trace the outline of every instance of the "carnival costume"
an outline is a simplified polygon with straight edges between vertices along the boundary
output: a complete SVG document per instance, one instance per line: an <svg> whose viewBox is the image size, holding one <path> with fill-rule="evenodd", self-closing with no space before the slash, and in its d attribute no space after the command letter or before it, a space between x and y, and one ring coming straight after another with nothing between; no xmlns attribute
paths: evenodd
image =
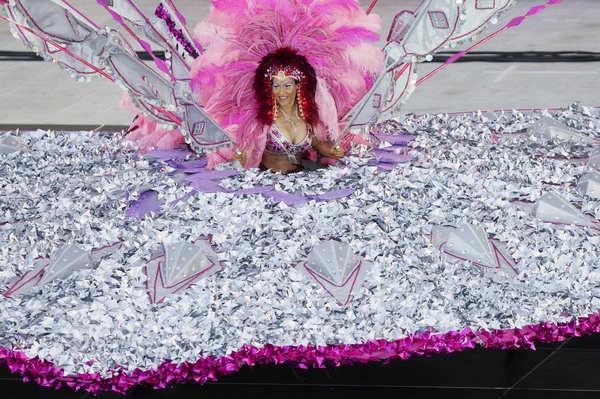
<svg viewBox="0 0 600 399"><path fill-rule="evenodd" d="M241 148L248 153L248 167L258 167L272 125L277 113L270 82L271 68L294 71L299 82L298 101L300 116L312 126L314 134L321 141L336 140L339 134L338 121L371 87L375 76L382 69L383 53L369 42L379 40L380 19L375 15L367 16L357 1L289 1L279 2L267 1L249 2L242 0L229 2L213 2L214 7L206 21L202 22L195 30L196 38L207 51L192 66L192 87L201 97L202 103L209 104L207 112L229 132ZM219 161L217 152L210 159L212 163Z"/></svg>
<svg viewBox="0 0 600 399"><path fill-rule="evenodd" d="M162 388L174 383L212 381L249 365L288 364L309 368L447 353L480 345L491 348L531 347L533 340L561 340L600 329L600 314L577 319L600 307L597 279L588 277L600 272L594 232L600 230L600 222L584 211L596 209L600 183L597 172L581 175L580 161L587 158L588 167L600 170L599 110L576 105L550 119L548 112L482 112L453 115L400 115L396 111L415 87L472 48L457 53L433 72L417 80L415 66L440 49L466 42L512 4L512 0L425 0L417 10L397 13L382 52L367 42L377 40L378 18L363 11L355 0L215 0L210 15L192 34L171 0L162 0L151 17L130 0L97 0L153 60L143 63L121 31L99 27L64 0L0 0L15 35L46 59L51 59L79 80L98 74L123 85L129 94L124 104L140 112L126 137L137 141L140 148L171 148L185 142L192 151L152 151L145 157L115 135L93 132L21 132L0 136L2 189L0 193L1 310L7 322L0 324L0 362L37 383L57 388L123 392L140 383ZM248 155L247 167L257 167L265 153L287 156L292 162L317 140L343 145L345 139L359 140L362 133L371 134L375 149L349 157L340 167L286 176L223 167L206 169L230 158L238 147ZM286 82L295 80L298 116L277 108L273 81ZM480 41L480 43L561 0L547 0ZM165 59L157 57L140 33L165 50ZM292 140L277 127L294 118ZM306 127L304 138L294 126ZM541 192L550 183L553 192Z"/></svg>

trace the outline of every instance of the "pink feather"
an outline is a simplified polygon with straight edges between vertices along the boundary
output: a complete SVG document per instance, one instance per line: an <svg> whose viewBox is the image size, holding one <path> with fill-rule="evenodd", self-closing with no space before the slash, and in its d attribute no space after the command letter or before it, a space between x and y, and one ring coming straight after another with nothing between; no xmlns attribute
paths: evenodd
<svg viewBox="0 0 600 399"><path fill-rule="evenodd" d="M131 99L128 93L124 92L119 104L121 108L138 114L130 126L125 140L136 142L140 151L144 153L153 148L168 149L172 149L179 145L183 145L185 141L182 132L179 129L169 130L159 125L155 120L140 113L138 109Z"/></svg>
<svg viewBox="0 0 600 399"><path fill-rule="evenodd" d="M124 110L135 113L138 113L139 111L133 102L128 92L123 92L121 100L119 103L119 107Z"/></svg>
<svg viewBox="0 0 600 399"><path fill-rule="evenodd" d="M321 1L312 1L313 5L312 10L319 13L328 13L336 7L343 8L347 10L360 10L360 6L356 1L352 0L323 0Z"/></svg>
<svg viewBox="0 0 600 399"><path fill-rule="evenodd" d="M212 0L212 5L215 9L220 10L227 12L234 13L245 10L247 7L247 0Z"/></svg>
<svg viewBox="0 0 600 399"><path fill-rule="evenodd" d="M338 119L365 94L374 75L382 70L383 52L369 42L377 41L381 24L379 16L366 14L357 0L213 0L213 7L208 18L195 28L195 37L206 50L201 57L194 61L192 69L192 87L208 113L234 136L237 142L246 152L248 160L247 167L259 166L269 127L262 126L256 119L258 107L252 86L255 69L262 58L280 48L289 47L306 57L321 81L316 100L319 107L320 124L314 127L319 138L333 140L339 134ZM223 159L213 155L212 160Z"/></svg>
<svg viewBox="0 0 600 399"><path fill-rule="evenodd" d="M344 53L347 59L354 65L356 69L376 75L383 69L383 60L380 56L380 50L366 43L362 43L354 47L348 47Z"/></svg>
<svg viewBox="0 0 600 399"><path fill-rule="evenodd" d="M140 152L145 153L154 148L165 149L172 149L185 143L184 138L180 130L176 129L170 130L158 125L155 120L138 113L138 115L131 125L125 138L127 140L132 141L137 143Z"/></svg>
<svg viewBox="0 0 600 399"><path fill-rule="evenodd" d="M225 148L210 152L207 156L207 168L212 169L219 164L231 161L233 158L234 148Z"/></svg>
<svg viewBox="0 0 600 399"><path fill-rule="evenodd" d="M315 134L320 141L326 141L328 140L335 141L340 134L338 122L339 118L335 102L325 83L322 79L317 79L317 87L315 99L317 104L318 105L322 123L326 129L323 133L320 129L315 129Z"/></svg>
<svg viewBox="0 0 600 399"><path fill-rule="evenodd" d="M363 27L355 27L343 26L337 29L336 29L335 33L339 35L340 40L343 40L353 45L357 45L364 41L379 41L379 34Z"/></svg>

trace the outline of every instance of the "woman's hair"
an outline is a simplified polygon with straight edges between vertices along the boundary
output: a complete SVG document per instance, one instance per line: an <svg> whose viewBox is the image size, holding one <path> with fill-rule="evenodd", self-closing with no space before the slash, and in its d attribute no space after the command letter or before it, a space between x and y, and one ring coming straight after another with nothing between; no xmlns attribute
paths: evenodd
<svg viewBox="0 0 600 399"><path fill-rule="evenodd" d="M315 95L317 84L317 80L315 71L304 56L298 54L293 50L289 48L282 48L263 57L255 73L253 85L254 89L254 93L259 106L257 117L264 125L271 125L276 117L276 105L272 87L271 74L274 69L294 69L300 72L302 78L298 81L296 78L298 94L297 97L298 102L299 112L303 119L314 127L319 121L318 107L315 100Z"/></svg>

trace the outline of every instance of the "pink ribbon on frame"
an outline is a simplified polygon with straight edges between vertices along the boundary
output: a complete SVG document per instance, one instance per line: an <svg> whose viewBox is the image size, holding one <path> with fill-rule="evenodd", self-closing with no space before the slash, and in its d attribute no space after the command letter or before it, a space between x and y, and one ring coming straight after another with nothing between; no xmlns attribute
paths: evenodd
<svg viewBox="0 0 600 399"><path fill-rule="evenodd" d="M59 50L64 52L72 57L77 60L81 62L103 76L110 80L114 82L115 79L96 66L88 62L84 59L78 56L69 50L65 47L60 45L41 34L33 30L28 27L13 20L2 15L0 15L0 19L2 19L13 24L18 27L25 30L34 35L38 37L46 43L53 46Z"/></svg>
<svg viewBox="0 0 600 399"><path fill-rule="evenodd" d="M116 21L133 37L152 58L154 62L158 69L167 74L174 81L174 76L172 75L166 62L155 56L149 44L145 41L137 36L133 30L123 21L122 17L111 9L104 0L96 0L98 4L99 4L107 10L113 18Z"/></svg>
<svg viewBox="0 0 600 399"><path fill-rule="evenodd" d="M471 51L475 48L488 41L502 32L513 27L520 25L526 18L537 14L544 9L552 5L562 3L562 0L549 0L544 4L532 7L525 15L514 18L510 21L501 29L489 35L465 50L453 55L443 64L416 82L416 86L421 85L426 80L431 77L444 68L452 63L453 63Z"/></svg>

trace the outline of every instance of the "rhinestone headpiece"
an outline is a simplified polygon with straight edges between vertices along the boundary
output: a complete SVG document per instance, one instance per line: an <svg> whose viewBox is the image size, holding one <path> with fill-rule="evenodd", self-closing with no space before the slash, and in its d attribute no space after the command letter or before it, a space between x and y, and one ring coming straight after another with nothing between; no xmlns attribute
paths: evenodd
<svg viewBox="0 0 600 399"><path fill-rule="evenodd" d="M266 74L269 79L276 79L281 81L288 77L291 77L298 82L302 81L306 77L301 71L294 67L290 66L285 66L281 65L277 66L272 64L267 70L267 74Z"/></svg>

